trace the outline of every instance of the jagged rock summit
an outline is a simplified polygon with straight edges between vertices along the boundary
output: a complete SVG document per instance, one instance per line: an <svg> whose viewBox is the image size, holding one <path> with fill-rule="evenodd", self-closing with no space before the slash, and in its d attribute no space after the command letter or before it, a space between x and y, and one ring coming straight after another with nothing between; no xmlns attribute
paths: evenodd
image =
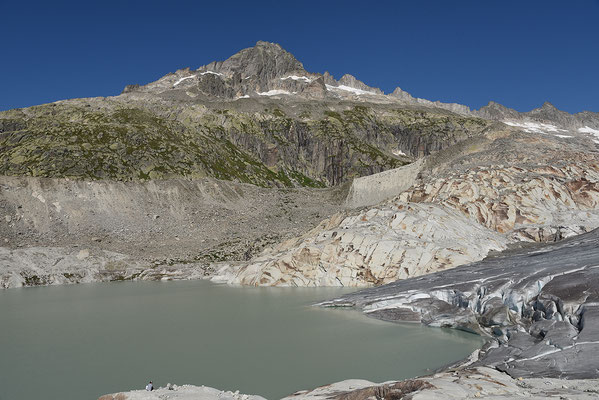
<svg viewBox="0 0 599 400"><path fill-rule="evenodd" d="M360 95L384 95L380 89L372 88L347 73L338 82L328 73L323 74L311 73L305 70L302 63L278 44L259 40L254 47L243 49L226 60L213 62L194 70L188 68L179 70L144 86L130 85L125 88L124 93L145 92L174 96L183 93L178 97L192 99L231 100L250 97L295 95L306 98L349 97Z"/></svg>

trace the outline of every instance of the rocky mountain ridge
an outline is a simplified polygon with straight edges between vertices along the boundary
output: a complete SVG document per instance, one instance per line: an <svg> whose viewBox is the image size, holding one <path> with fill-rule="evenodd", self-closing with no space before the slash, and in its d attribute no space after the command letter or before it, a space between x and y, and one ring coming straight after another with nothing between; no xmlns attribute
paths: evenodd
<svg viewBox="0 0 599 400"><path fill-rule="evenodd" d="M350 99L356 101L379 103L395 103L444 109L466 116L474 116L491 120L512 121L550 122L560 127L570 129L587 128L599 130L599 113L586 111L575 114L571 114L559 110L547 102L540 107L527 112L519 112L492 101L487 105L478 110L456 103L446 103L417 98L398 87L388 94L377 88L369 86L347 73L337 81L327 71L323 74L308 72L294 56L275 43L260 41L254 47L243 49L225 61L213 62L194 70L187 68L168 74L156 81L143 86L137 85L130 85L125 88L124 93L139 92L157 93L165 97L174 97L190 100L196 98L212 101L239 100L252 97L273 96L295 100L334 99Z"/></svg>
<svg viewBox="0 0 599 400"><path fill-rule="evenodd" d="M337 81L328 73L321 74L308 72L294 56L275 43L259 42L253 47L242 50L225 61L213 62L196 70L183 69L143 86L128 86L122 95L110 98L77 99L0 113L0 174L6 175L85 179L144 180L179 177L200 178L205 176L266 186L309 186L320 187L340 184L355 178L395 168L469 138L497 128L493 121L500 121L526 131L599 141L599 114L587 112L572 115L558 110L549 104L527 113L519 113L493 102L477 111L458 104L447 104L415 98L398 88L388 96L347 74Z"/></svg>

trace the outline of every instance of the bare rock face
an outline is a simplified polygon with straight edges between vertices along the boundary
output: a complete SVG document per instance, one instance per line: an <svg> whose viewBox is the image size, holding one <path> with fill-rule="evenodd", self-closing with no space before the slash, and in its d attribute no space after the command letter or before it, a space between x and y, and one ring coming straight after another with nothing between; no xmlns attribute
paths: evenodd
<svg viewBox="0 0 599 400"><path fill-rule="evenodd" d="M414 97L407 92L403 90L399 87L398 87L389 95L403 101L413 101Z"/></svg>
<svg viewBox="0 0 599 400"><path fill-rule="evenodd" d="M548 165L534 168L489 166L477 168L419 184L400 195L400 200L405 201L442 204L460 211L488 228L507 235L515 240L534 241L553 241L585 232L599 226L599 169L597 165L591 162L580 165L574 164L560 167Z"/></svg>
<svg viewBox="0 0 599 400"><path fill-rule="evenodd" d="M198 71L213 71L230 76L236 74L240 74L241 79L248 77L256 77L257 82L262 89L266 89L266 83L270 80L293 72L306 73L301 62L300 62L290 53L286 51L278 44L261 41L258 41L254 47L245 49L232 56L227 60L220 62L214 62L205 66Z"/></svg>
<svg viewBox="0 0 599 400"><path fill-rule="evenodd" d="M379 89L370 87L357 79L353 76L349 74L344 74L339 81L339 84L353 88L362 90L367 91L371 91L375 93L380 95L385 94Z"/></svg>
<svg viewBox="0 0 599 400"><path fill-rule="evenodd" d="M391 202L348 216L341 214L334 216L300 239L286 242L256 258L250 263L239 268L228 266L221 268L214 280L237 284L275 286L360 286L385 283L429 273L480 259L490 251L504 249L508 242L506 238L479 225L447 207L430 204L420 204L397 202Z"/></svg>
<svg viewBox="0 0 599 400"><path fill-rule="evenodd" d="M382 104L397 104L434 109L442 109L466 116L477 116L488 120L550 123L569 130L584 129L599 130L599 113L586 112L571 114L559 110L547 102L540 107L530 111L522 113L492 101L487 105L478 110L472 110L467 106L456 103L447 103L415 97L398 87L389 95L377 88L370 87L351 75L345 74L338 81L329 73L312 73L305 70L302 63L278 44L260 41L252 48L243 49L226 60L213 62L194 70L187 68L168 74L156 81L145 85L127 85L122 94L150 93L166 99L181 101L228 101L243 98L274 98L282 100L301 101L313 99L344 100ZM323 79L324 87L311 85L319 78Z"/></svg>
<svg viewBox="0 0 599 400"><path fill-rule="evenodd" d="M519 117L519 113L515 109L508 108L500 104L493 101L490 101L487 105L481 108L478 112L481 117L494 120L516 119Z"/></svg>

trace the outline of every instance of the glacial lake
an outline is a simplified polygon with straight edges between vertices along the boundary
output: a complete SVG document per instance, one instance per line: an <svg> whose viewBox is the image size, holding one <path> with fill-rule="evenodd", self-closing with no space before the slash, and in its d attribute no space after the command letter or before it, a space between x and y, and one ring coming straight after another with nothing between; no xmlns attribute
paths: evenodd
<svg viewBox="0 0 599 400"><path fill-rule="evenodd" d="M153 380L156 387L169 383L202 385L277 399L296 391L351 378L367 379L376 382L414 377L463 358L484 342L479 336L453 330L429 328L416 324L392 324L368 318L356 311L340 309L324 309L310 306L315 302L336 297L353 289L316 288L242 288L217 285L204 281L182 281L178 282L124 282L0 290L0 342L2 346L0 361L0 400L59 399L96 399L103 394L144 388L148 380Z"/></svg>

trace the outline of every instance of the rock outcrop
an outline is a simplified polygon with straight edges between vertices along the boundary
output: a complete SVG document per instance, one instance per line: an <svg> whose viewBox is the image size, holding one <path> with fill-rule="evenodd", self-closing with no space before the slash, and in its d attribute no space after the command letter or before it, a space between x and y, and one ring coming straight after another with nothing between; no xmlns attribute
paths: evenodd
<svg viewBox="0 0 599 400"><path fill-rule="evenodd" d="M374 399L446 400L459 400L469 398L498 399L520 399L543 400L549 398L588 400L597 398L599 391L599 380L573 380L545 378L541 379L513 379L508 375L490 368L479 367L453 371L443 372L428 376L396 382L389 382L378 384L366 381L354 380L344 381L310 390L303 391L284 398L284 400L359 400Z"/></svg>
<svg viewBox="0 0 599 400"><path fill-rule="evenodd" d="M301 238L284 242L245 265L225 265L218 270L212 280L234 284L269 286L360 286L385 283L429 273L483 258L491 250L498 251L504 249L508 242L504 237L479 225L473 221L446 207L430 204L414 204L399 202L391 202L348 216L342 213L335 215Z"/></svg>
<svg viewBox="0 0 599 400"><path fill-rule="evenodd" d="M181 385L182 386L168 384L166 387L157 389L152 391L140 390L103 395L97 400L161 400L165 399L182 400L267 400L262 397L255 395L240 394L239 392L223 391L205 386Z"/></svg>
<svg viewBox="0 0 599 400"><path fill-rule="evenodd" d="M402 201L410 202L442 204L462 212L470 218L495 231L505 234L514 240L531 241L554 241L582 233L599 226L599 165L592 158L583 163L575 164L537 166L530 168L515 166L485 166L477 167L461 172L448 172L446 176L419 183L399 196Z"/></svg>

